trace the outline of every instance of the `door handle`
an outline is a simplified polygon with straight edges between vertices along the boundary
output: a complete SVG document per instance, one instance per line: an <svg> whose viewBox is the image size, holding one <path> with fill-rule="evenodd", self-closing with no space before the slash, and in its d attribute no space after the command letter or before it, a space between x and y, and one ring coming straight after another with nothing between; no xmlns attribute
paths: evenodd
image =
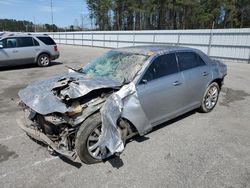
<svg viewBox="0 0 250 188"><path fill-rule="evenodd" d="M210 74L208 72L204 72L203 71L202 76L206 76Z"/></svg>
<svg viewBox="0 0 250 188"><path fill-rule="evenodd" d="M17 50L13 50L13 53L17 53L19 51Z"/></svg>
<svg viewBox="0 0 250 188"><path fill-rule="evenodd" d="M176 81L172 83L174 84L172 85L177 86L182 84L182 83L178 81Z"/></svg>

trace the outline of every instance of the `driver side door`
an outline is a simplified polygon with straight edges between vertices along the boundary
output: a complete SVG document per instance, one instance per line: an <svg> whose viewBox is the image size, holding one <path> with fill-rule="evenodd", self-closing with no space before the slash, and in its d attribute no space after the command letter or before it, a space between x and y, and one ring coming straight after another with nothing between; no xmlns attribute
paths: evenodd
<svg viewBox="0 0 250 188"><path fill-rule="evenodd" d="M184 95L185 85L183 77L179 70L177 62L175 53L161 55L155 58L146 71L142 78L137 87L137 92L139 100L144 111L151 124L155 126L168 120L176 116L182 112L182 103Z"/></svg>
<svg viewBox="0 0 250 188"><path fill-rule="evenodd" d="M19 60L20 62L20 56L18 47L17 42L17 38L13 37L9 37L11 38L5 38L0 41L0 45L1 45L4 47L0 49L0 67L14 65L15 63L16 65Z"/></svg>

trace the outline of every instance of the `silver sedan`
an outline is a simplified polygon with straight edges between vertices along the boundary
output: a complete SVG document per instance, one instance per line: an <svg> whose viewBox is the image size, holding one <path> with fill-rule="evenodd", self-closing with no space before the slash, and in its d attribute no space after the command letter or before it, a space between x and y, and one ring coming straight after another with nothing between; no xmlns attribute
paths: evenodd
<svg viewBox="0 0 250 188"><path fill-rule="evenodd" d="M85 163L94 163L99 162L115 154L119 155L124 149L126 140L136 134L143 135L149 132L155 126L195 109L204 112L210 112L216 105L227 69L226 65L217 60L213 60L199 50L184 47L168 46L141 46L139 47L122 48L112 50L82 68L78 70L71 68L69 72L43 81L35 82L19 92L22 106L27 115L25 123L20 122L21 128L30 136L47 144L50 152L59 154L74 160L78 158Z"/></svg>

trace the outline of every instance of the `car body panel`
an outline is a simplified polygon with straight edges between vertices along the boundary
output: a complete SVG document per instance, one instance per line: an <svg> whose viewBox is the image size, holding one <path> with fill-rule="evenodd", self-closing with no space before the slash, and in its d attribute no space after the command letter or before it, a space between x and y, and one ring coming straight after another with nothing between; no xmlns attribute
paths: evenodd
<svg viewBox="0 0 250 188"><path fill-rule="evenodd" d="M20 47L17 49L19 54L20 60L21 63L23 64L34 63L35 61L36 53L37 55L36 51L34 47Z"/></svg>
<svg viewBox="0 0 250 188"><path fill-rule="evenodd" d="M71 73L55 76L43 81L38 81L19 91L18 94L22 101L28 106L35 111L39 113L44 115L49 114L55 112L64 113L68 111L68 107L63 100L67 100L67 96L68 98L73 99L81 97L89 93L94 90L102 88L112 88L119 87L121 84L109 78L103 78L97 77L93 79L87 78L84 74L75 72L71 72ZM74 80L70 79L74 77Z"/></svg>
<svg viewBox="0 0 250 188"><path fill-rule="evenodd" d="M185 94L183 102L183 108L185 108L189 109L193 107L201 104L201 100L204 94L207 87L207 82L208 84L212 80L210 68L208 65L203 65L205 66L196 67L196 68L183 71L180 73L183 75L185 82L185 88L186 86Z"/></svg>
<svg viewBox="0 0 250 188"><path fill-rule="evenodd" d="M0 67L3 66L8 66L15 65L16 62L20 60L20 51L19 53L18 48L3 48L1 49L0 50Z"/></svg>
<svg viewBox="0 0 250 188"><path fill-rule="evenodd" d="M127 120L133 124L136 128L139 134L142 135L143 135L150 131L153 127L148 118L144 110L141 105L138 95L138 94L135 93L135 94L129 97L130 98L125 98L123 102L124 102L123 113L122 111L121 117Z"/></svg>
<svg viewBox="0 0 250 188"><path fill-rule="evenodd" d="M151 124L155 124L168 116L172 116L172 115L177 114L182 110L182 106L185 90L185 84L181 73L177 73L172 75L162 77L151 81L145 84L139 84L137 87L138 97L145 112ZM180 85L173 85L177 81L181 83Z"/></svg>

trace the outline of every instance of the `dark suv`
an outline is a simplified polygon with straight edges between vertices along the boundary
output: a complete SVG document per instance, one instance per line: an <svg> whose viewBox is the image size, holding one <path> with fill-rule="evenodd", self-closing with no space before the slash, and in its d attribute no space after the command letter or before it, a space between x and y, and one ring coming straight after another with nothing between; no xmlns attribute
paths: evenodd
<svg viewBox="0 0 250 188"><path fill-rule="evenodd" d="M6 66L26 64L35 63L39 66L44 67L49 66L51 61L59 58L59 52L56 44L53 39L46 35L42 35L20 34L15 34L4 34L0 36L0 67Z"/></svg>

